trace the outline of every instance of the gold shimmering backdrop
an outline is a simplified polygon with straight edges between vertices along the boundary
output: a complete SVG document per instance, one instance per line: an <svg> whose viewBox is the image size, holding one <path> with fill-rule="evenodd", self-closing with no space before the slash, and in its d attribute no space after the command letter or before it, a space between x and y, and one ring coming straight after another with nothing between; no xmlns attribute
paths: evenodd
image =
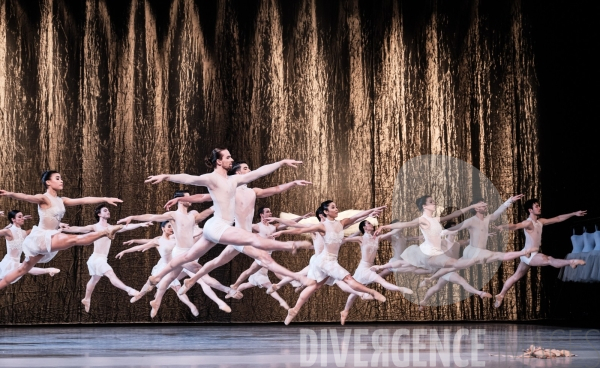
<svg viewBox="0 0 600 368"><path fill-rule="evenodd" d="M534 59L521 2L445 1L223 1L34 1L0 0L0 188L34 194L41 192L40 173L48 168L60 170L65 180L64 196L117 196L126 202L111 211L113 220L132 214L159 212L178 186L169 184L143 185L144 178L157 172L204 174L202 159L214 146L228 146L235 158L247 160L252 167L289 157L306 162L299 170L286 168L254 183L261 188L296 179L308 179L315 185L257 202L278 211L301 213L314 210L324 199L334 199L343 210L391 204L396 176L404 161L423 154L448 154L472 164L491 180L503 197L522 191L527 197L539 195L538 142ZM0 324L149 322L149 296L132 305L127 296L104 279L96 286L89 315L80 304L89 277L86 262L93 248L80 246L60 253L49 265L63 270L54 278L28 276L0 293ZM349 320L516 320L541 318L539 273L533 269L505 300L505 308L497 310L475 298L420 314L412 303L387 291L388 303L357 302ZM284 320L285 311L261 289L246 290L244 299L231 301L233 314L224 314L196 288L188 294L201 312L195 319L169 290L155 322L256 322ZM155 251L127 255L121 260L113 259L128 238L159 235L159 227L122 234L115 240L108 260L124 283L139 289L159 257ZM302 309L297 321L337 321L347 296L336 288L322 288ZM252 261L240 255L230 264L211 273L228 286ZM64 221L79 226L93 222L93 206L68 208ZM275 254L274 258L294 271L308 264L309 253ZM357 246L347 246L340 251L340 264L354 271L361 255ZM509 261L485 288L494 295L517 266ZM0 210L18 208L37 219L36 207L2 198ZM389 244L383 244L376 262L383 263L392 256ZM508 212L510 220L524 219L524 213L516 206ZM512 235L508 249L521 248L522 235ZM290 288L280 293L292 305L297 297ZM201 259L201 263L217 255L223 247L218 246ZM391 220L391 209L382 220Z"/></svg>

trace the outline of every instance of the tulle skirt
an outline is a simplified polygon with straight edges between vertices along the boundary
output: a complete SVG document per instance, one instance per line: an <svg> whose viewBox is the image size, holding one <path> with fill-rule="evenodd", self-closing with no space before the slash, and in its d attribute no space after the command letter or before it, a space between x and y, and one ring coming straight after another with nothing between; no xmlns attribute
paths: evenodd
<svg viewBox="0 0 600 368"><path fill-rule="evenodd" d="M15 270L20 266L20 259L18 258L14 258L10 257L7 253L0 263L0 280L4 278L6 275ZM18 281L21 277L19 277L10 284L13 284Z"/></svg>
<svg viewBox="0 0 600 368"><path fill-rule="evenodd" d="M364 285L367 285L375 281L378 275L373 271L369 269L374 265L367 262L361 261L354 274L353 277L356 281Z"/></svg>
<svg viewBox="0 0 600 368"><path fill-rule="evenodd" d="M25 239L22 246L23 251L26 257L26 261L33 256L44 255L37 263L47 263L55 257L58 251L51 251L52 236L62 231L60 230L44 230L37 226L34 226L31 232Z"/></svg>

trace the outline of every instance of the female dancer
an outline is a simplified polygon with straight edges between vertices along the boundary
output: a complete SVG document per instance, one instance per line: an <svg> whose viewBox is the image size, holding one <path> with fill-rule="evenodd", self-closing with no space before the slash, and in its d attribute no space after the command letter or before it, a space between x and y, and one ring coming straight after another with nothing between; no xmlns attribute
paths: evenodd
<svg viewBox="0 0 600 368"><path fill-rule="evenodd" d="M158 251L161 257L156 265L152 269L151 274L153 275L157 273L168 264L172 257L172 252L176 245L176 240L173 234L173 225L168 221L161 222L162 235L152 239L135 239L128 242L129 244L142 242L141 244L122 251L116 255L116 259L121 259L124 254L135 252L144 252L155 247ZM198 309L189 299L186 295L178 295L179 299L190 308L191 313L195 316L199 315ZM169 286L173 290L177 292L181 286L179 279L175 279ZM183 272L178 276L184 277Z"/></svg>
<svg viewBox="0 0 600 368"><path fill-rule="evenodd" d="M298 300L294 308L289 309L285 324L288 325L297 314L301 307L315 291L323 285L330 277L336 280L342 280L348 284L354 290L371 294L377 300L381 302L385 302L386 298L375 290L366 287L355 280L348 271L341 267L337 261L338 253L344 237L344 227L352 225L357 218L361 218L369 215L382 209L383 207L374 208L360 213L351 218L344 219L340 221L336 220L339 211L336 205L333 201L329 200L322 203L321 207L326 217L325 221L319 224L304 228L299 228L291 230L286 230L273 234L273 236L278 236L282 234L298 234L316 232L324 233L324 249L319 256L315 259L316 266L310 269L308 277L314 281L302 291ZM318 275L310 275L313 269L321 274Z"/></svg>
<svg viewBox="0 0 600 368"><path fill-rule="evenodd" d="M0 289L2 289L32 269L36 263L45 263L54 258L58 251L67 249L77 245L89 245L99 238L106 237L113 239L117 231L122 229L122 225L110 226L106 229L98 232L93 232L83 235L63 234L59 228L61 220L65 212L65 206L74 206L88 204L96 204L104 202L115 206L123 201L117 198L95 197L88 197L73 199L65 197L58 197L57 192L63 189L63 181L60 174L55 171L47 171L43 173L41 181L46 190L44 194L31 195L9 192L5 190L0 190L0 196L2 196L37 204L40 219L39 225L34 227L23 243L23 250L26 256L25 261L15 270L7 275L0 282Z"/></svg>
<svg viewBox="0 0 600 368"><path fill-rule="evenodd" d="M110 251L111 244L111 240L107 238L101 238L94 241L94 250L87 262L88 269L91 277L86 286L86 293L84 299L80 300L84 307L86 312L89 313L91 296L97 284L104 275L110 280L112 285L128 293L129 296L136 296L139 292L123 283L115 274L112 267L108 263L108 255ZM63 229L63 232L76 233L87 233L104 230L109 226L108 221L110 217L110 212L106 203L102 203L95 208L94 213L97 223L93 225L78 227L74 226ZM119 233L132 230L142 227L149 227L153 222L145 222L136 224L128 224L117 232Z"/></svg>
<svg viewBox="0 0 600 368"><path fill-rule="evenodd" d="M359 229L363 236L352 237L346 241L351 242L359 242L361 245L361 260L357 269L352 277L358 282L364 285L368 285L374 282L379 284L389 290L401 292L404 294L413 294L412 290L389 283L378 274L370 269L372 267L379 248L379 241L389 239L390 233L380 236L374 236L375 227L368 220L364 220L359 224ZM349 295L344 311L340 312L341 318L341 323L343 326L352 306L356 300L357 295Z"/></svg>
<svg viewBox="0 0 600 368"><path fill-rule="evenodd" d="M25 238L32 230L24 230L21 228L28 216L24 216L19 210L13 210L8 213L8 218L11 223L7 228L0 230L0 235L6 238L7 253L0 263L0 280L4 278L9 273L15 270L20 266L20 262L22 251L22 245ZM36 275L41 275L48 274L53 276L61 271L56 268L43 268L33 267L28 272L29 274ZM20 277L11 282L14 283L20 279Z"/></svg>
<svg viewBox="0 0 600 368"><path fill-rule="evenodd" d="M405 237L400 230L396 229L384 235L386 238L379 237L382 239L386 239L390 241L392 248L393 256L387 263L389 264L395 261L402 260L401 255L407 247L407 241L422 241L425 239L421 236L411 237ZM411 273L419 275L426 274L431 274L430 270L422 268L414 267L410 263L406 262L404 266L395 268L380 268L380 266L375 266L371 267L371 270L378 272L380 276L384 278L388 275L394 272L403 273ZM396 219L391 222L393 224L400 221Z"/></svg>

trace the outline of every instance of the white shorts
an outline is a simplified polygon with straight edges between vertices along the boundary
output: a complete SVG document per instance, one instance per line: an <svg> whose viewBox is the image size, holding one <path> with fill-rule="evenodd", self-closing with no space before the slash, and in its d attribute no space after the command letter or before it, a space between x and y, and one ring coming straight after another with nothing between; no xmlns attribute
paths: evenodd
<svg viewBox="0 0 600 368"><path fill-rule="evenodd" d="M364 285L367 285L375 281L378 275L373 271L369 269L374 265L372 263L368 263L363 261L361 261L354 274L353 277L356 281Z"/></svg>
<svg viewBox="0 0 600 368"><path fill-rule="evenodd" d="M22 246L23 251L26 257L26 261L31 257L39 255L45 255L37 263L47 263L55 257L58 251L51 251L51 240L53 235L61 232L61 230L44 230L37 226L34 226L31 232L25 239Z"/></svg>
<svg viewBox="0 0 600 368"><path fill-rule="evenodd" d="M530 256L530 257L521 256L520 258L522 262L527 263L525 264L529 265L531 261L536 254L538 254L538 252L532 252Z"/></svg>
<svg viewBox="0 0 600 368"><path fill-rule="evenodd" d="M20 266L20 259L18 258L13 258L8 254L6 254L0 263L0 280L4 278L6 275L15 270ZM19 277L10 284L13 284L18 281L21 277Z"/></svg>
<svg viewBox="0 0 600 368"><path fill-rule="evenodd" d="M451 272L446 274L442 276L441 275L441 279L443 279L449 282L451 282L450 279L451 275L456 274L456 272Z"/></svg>
<svg viewBox="0 0 600 368"><path fill-rule="evenodd" d="M487 258L493 256L494 252L484 249L469 245L464 249L463 254L463 258L468 259L469 259L482 258L480 259Z"/></svg>
<svg viewBox="0 0 600 368"><path fill-rule="evenodd" d="M249 282L255 286L260 288L264 287L262 285L271 283L269 278L268 277L268 270L265 268L261 268L261 269L253 274L248 278L248 282Z"/></svg>
<svg viewBox="0 0 600 368"><path fill-rule="evenodd" d="M205 224L203 228L203 237L213 243L218 244L222 235L227 229L232 228L233 222L229 222L217 217L213 217L208 220Z"/></svg>
<svg viewBox="0 0 600 368"><path fill-rule="evenodd" d="M237 251L241 253L244 253L244 247L246 246L232 245L233 248Z"/></svg>
<svg viewBox="0 0 600 368"><path fill-rule="evenodd" d="M93 253L89 259L88 258L87 264L89 271L90 276L103 276L107 272L113 270L111 266L107 263L107 256Z"/></svg>

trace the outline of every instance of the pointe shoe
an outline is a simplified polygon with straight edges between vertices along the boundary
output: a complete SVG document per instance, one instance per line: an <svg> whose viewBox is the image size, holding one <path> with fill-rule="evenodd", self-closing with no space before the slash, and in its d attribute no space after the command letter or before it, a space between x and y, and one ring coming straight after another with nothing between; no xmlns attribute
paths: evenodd
<svg viewBox="0 0 600 368"><path fill-rule="evenodd" d="M350 312L345 310L340 312L340 319L341 325L345 325L345 322L348 316L349 313Z"/></svg>
<svg viewBox="0 0 600 368"><path fill-rule="evenodd" d="M154 288L155 287L151 285L147 283L146 283L143 288L139 291L137 295L134 296L130 299L130 303L135 303Z"/></svg>
<svg viewBox="0 0 600 368"><path fill-rule="evenodd" d="M570 261L570 267L574 269L578 267L580 265L585 265L586 263L586 262L580 259L574 259Z"/></svg>
<svg viewBox="0 0 600 368"><path fill-rule="evenodd" d="M82 299L81 302L84 306L86 314L87 313L89 313L90 307L90 300Z"/></svg>
<svg viewBox="0 0 600 368"><path fill-rule="evenodd" d="M400 292L406 295L407 294L413 294L413 291L410 289L404 287L400 287Z"/></svg>
<svg viewBox="0 0 600 368"><path fill-rule="evenodd" d="M231 313L231 309L228 305L224 304L223 305L219 305L219 309L227 313Z"/></svg>
<svg viewBox="0 0 600 368"><path fill-rule="evenodd" d="M361 293L360 297L361 297L362 300L374 300L374 298L371 294L367 293Z"/></svg>
<svg viewBox="0 0 600 368"><path fill-rule="evenodd" d="M243 298L243 294L239 291L235 291L237 292L233 295L233 298L239 300Z"/></svg>
<svg viewBox="0 0 600 368"><path fill-rule="evenodd" d="M194 304L191 308L190 306L190 310L193 316L196 317L199 315L199 312L196 306Z"/></svg>
<svg viewBox="0 0 600 368"><path fill-rule="evenodd" d="M272 294L272 293L277 291L278 289L279 291L279 285L277 284L273 284L267 289L266 293L268 294Z"/></svg>
<svg viewBox="0 0 600 368"><path fill-rule="evenodd" d="M372 296L378 301L382 303L386 301L386 299L383 295L376 291L373 291L373 292Z"/></svg>
<svg viewBox="0 0 600 368"><path fill-rule="evenodd" d="M183 283L186 291L184 292L186 292L193 287L196 283L196 281L195 281L190 278L189 279L185 279Z"/></svg>
<svg viewBox="0 0 600 368"><path fill-rule="evenodd" d="M282 307L287 310L291 309L290 308L288 304L284 301L283 301L279 303L281 307Z"/></svg>
<svg viewBox="0 0 600 368"><path fill-rule="evenodd" d="M492 298L492 295L491 294L486 292L481 292L483 293L479 294L480 298L483 299L488 298Z"/></svg>
<svg viewBox="0 0 600 368"><path fill-rule="evenodd" d="M181 286L177 292L178 295L183 295L187 293L189 289L188 288L185 281L187 281L187 278L184 282L184 285Z"/></svg>
<svg viewBox="0 0 600 368"><path fill-rule="evenodd" d="M157 314L158 310L160 307L160 303L158 303L158 302L154 300L150 302L151 308L152 306L151 315L150 313L151 318L154 318Z"/></svg>
<svg viewBox="0 0 600 368"><path fill-rule="evenodd" d="M496 295L495 297L494 308L498 308L502 305L503 299L504 297L500 295Z"/></svg>
<svg viewBox="0 0 600 368"><path fill-rule="evenodd" d="M425 300L424 300L419 303L419 308L417 309L421 312L425 310L425 307L427 307L426 302Z"/></svg>
<svg viewBox="0 0 600 368"><path fill-rule="evenodd" d="M48 272L50 273L48 274L52 277L56 274L60 273L60 269L54 268L49 269L53 271Z"/></svg>
<svg viewBox="0 0 600 368"><path fill-rule="evenodd" d="M134 297L135 297L140 294L140 292L134 289L132 289L128 291L128 295Z"/></svg>
<svg viewBox="0 0 600 368"><path fill-rule="evenodd" d="M111 225L104 231L106 231L106 235L109 239L113 240L115 238L115 234L125 226L123 225Z"/></svg>
<svg viewBox="0 0 600 368"><path fill-rule="evenodd" d="M291 309L288 309L288 314L284 322L285 325L289 325L293 319L294 319L298 312L293 308L289 308Z"/></svg>

